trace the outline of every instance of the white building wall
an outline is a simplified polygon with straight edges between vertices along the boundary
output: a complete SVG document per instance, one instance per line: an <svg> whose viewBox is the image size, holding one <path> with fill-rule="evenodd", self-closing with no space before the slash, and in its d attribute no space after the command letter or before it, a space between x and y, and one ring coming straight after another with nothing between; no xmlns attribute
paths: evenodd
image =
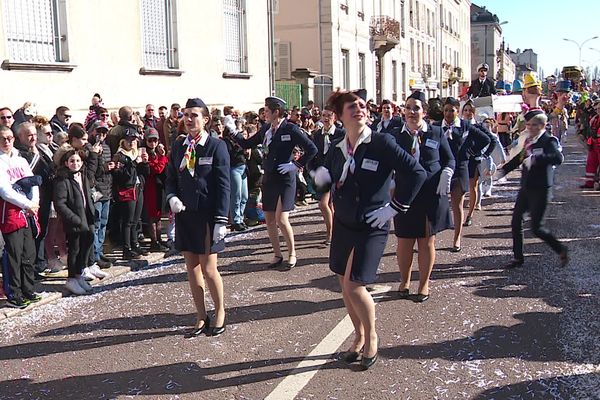
<svg viewBox="0 0 600 400"><path fill-rule="evenodd" d="M26 101L34 101L38 106L39 113L52 116L57 105L67 105L73 110L75 121L83 121L93 93L98 92L102 95L106 106L112 110L126 104L141 110L148 103L168 106L173 102L185 103L188 97L201 97L210 105L230 104L245 110L258 109L269 94L268 27L267 0L252 0L247 9L248 79L223 79L224 63L222 0L191 1L176 0L179 67L184 73L180 76L140 75L139 70L143 67L142 56L141 0L88 0L83 1L67 1L69 62L77 66L70 72L0 70L3 89L0 98L2 105L18 108ZM0 56L2 60L9 59L4 26L5 18L0 18Z"/></svg>

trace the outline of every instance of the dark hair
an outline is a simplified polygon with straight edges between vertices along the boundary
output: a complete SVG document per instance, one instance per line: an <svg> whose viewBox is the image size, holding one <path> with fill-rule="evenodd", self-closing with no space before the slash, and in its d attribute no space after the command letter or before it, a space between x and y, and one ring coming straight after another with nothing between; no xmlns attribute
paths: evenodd
<svg viewBox="0 0 600 400"><path fill-rule="evenodd" d="M97 112L97 114L108 113L108 110L106 108L102 107L98 107Z"/></svg>
<svg viewBox="0 0 600 400"><path fill-rule="evenodd" d="M274 102L270 102L265 106L273 113L277 111L280 118L286 118L288 115L287 110L279 104Z"/></svg>
<svg viewBox="0 0 600 400"><path fill-rule="evenodd" d="M87 133L84 128L82 124L78 123L72 123L69 127L68 132L67 132L69 140L73 138L81 139Z"/></svg>
<svg viewBox="0 0 600 400"><path fill-rule="evenodd" d="M131 107L127 106L123 106L118 110L118 114L120 119L126 121L130 120L133 114L133 110Z"/></svg>
<svg viewBox="0 0 600 400"><path fill-rule="evenodd" d="M326 103L326 108L333 110L336 114L338 118L343 114L343 108L345 103L353 102L361 98L352 92L348 91L342 91L338 88L336 91L331 93Z"/></svg>
<svg viewBox="0 0 600 400"><path fill-rule="evenodd" d="M226 115L231 115L233 113L234 107L232 106L225 106L223 109L223 115L228 116Z"/></svg>
<svg viewBox="0 0 600 400"><path fill-rule="evenodd" d="M0 112L6 110L7 110L12 114L13 114L12 110L8 107L2 107L1 109L0 107Z"/></svg>
<svg viewBox="0 0 600 400"><path fill-rule="evenodd" d="M265 107L260 107L258 111L259 114L265 111Z"/></svg>
<svg viewBox="0 0 600 400"><path fill-rule="evenodd" d="M462 111L464 111L464 108L468 106L469 106L475 110L476 108L473 101L471 100L467 100L465 104L464 103Z"/></svg>
<svg viewBox="0 0 600 400"><path fill-rule="evenodd" d="M167 110L167 107L163 105L159 107L159 110L164 110L162 109Z"/></svg>
<svg viewBox="0 0 600 400"><path fill-rule="evenodd" d="M443 105L443 106L450 105L457 108L458 109L460 109L460 101L453 97L448 97L444 100Z"/></svg>
<svg viewBox="0 0 600 400"><path fill-rule="evenodd" d="M58 115L63 115L69 108L65 106L60 106L56 109L55 114Z"/></svg>
<svg viewBox="0 0 600 400"><path fill-rule="evenodd" d="M70 149L66 151L63 154L60 159L60 163L59 167L64 167L64 165L68 160L70 157L76 154L80 157L82 161L85 161L86 157L85 151L81 150Z"/></svg>
<svg viewBox="0 0 600 400"><path fill-rule="evenodd" d="M94 93L93 97L98 97L101 102L102 100L102 96L101 98L100 94L96 93Z"/></svg>

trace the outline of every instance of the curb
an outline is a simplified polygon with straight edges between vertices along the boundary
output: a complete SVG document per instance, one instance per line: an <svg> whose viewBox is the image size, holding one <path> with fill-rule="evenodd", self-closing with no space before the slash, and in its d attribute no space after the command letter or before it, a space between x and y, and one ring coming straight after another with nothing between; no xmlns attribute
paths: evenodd
<svg viewBox="0 0 600 400"><path fill-rule="evenodd" d="M102 282L103 284L111 281L115 278L120 276L126 273L139 270L140 268L138 263L143 263L148 265L152 265L164 259L164 253L152 253L133 264L114 266L108 269L110 276L100 281L98 279L92 282ZM18 309L7 307L0 308L0 322L16 316L18 316L28 312L40 306L51 303L65 297L71 296L61 291L57 292L52 292L48 295L43 297L39 302L33 303L24 309Z"/></svg>

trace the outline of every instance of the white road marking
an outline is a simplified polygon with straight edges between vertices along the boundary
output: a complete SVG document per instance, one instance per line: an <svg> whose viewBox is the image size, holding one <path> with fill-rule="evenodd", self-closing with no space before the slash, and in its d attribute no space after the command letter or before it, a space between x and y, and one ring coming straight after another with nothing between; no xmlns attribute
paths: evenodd
<svg viewBox="0 0 600 400"><path fill-rule="evenodd" d="M300 362L290 374L283 379L264 400L293 400L308 383L318 371L320 367L330 361L329 355L335 352L354 331L350 318L347 314L335 327L313 350L304 360ZM373 285L374 290L370 292L374 299L377 300L382 297L381 295L391 290L391 286Z"/></svg>

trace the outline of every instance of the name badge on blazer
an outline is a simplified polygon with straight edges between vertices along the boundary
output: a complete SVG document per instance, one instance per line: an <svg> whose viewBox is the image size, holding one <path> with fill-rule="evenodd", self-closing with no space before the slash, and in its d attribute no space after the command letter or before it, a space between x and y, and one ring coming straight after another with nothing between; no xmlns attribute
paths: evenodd
<svg viewBox="0 0 600 400"><path fill-rule="evenodd" d="M427 147L434 149L438 149L439 145L439 142L436 141L431 139L427 139L425 145Z"/></svg>
<svg viewBox="0 0 600 400"><path fill-rule="evenodd" d="M288 135L281 135L281 141L291 141L291 137L288 133Z"/></svg>
<svg viewBox="0 0 600 400"><path fill-rule="evenodd" d="M368 159L364 158L362 162L361 168L367 170L374 172L376 172L378 168L379 162L379 161Z"/></svg>
<svg viewBox="0 0 600 400"><path fill-rule="evenodd" d="M197 165L212 165L213 161L213 157L199 157L197 160Z"/></svg>
<svg viewBox="0 0 600 400"><path fill-rule="evenodd" d="M536 156L539 155L543 154L543 148L535 148L533 149L532 150L532 154Z"/></svg>

